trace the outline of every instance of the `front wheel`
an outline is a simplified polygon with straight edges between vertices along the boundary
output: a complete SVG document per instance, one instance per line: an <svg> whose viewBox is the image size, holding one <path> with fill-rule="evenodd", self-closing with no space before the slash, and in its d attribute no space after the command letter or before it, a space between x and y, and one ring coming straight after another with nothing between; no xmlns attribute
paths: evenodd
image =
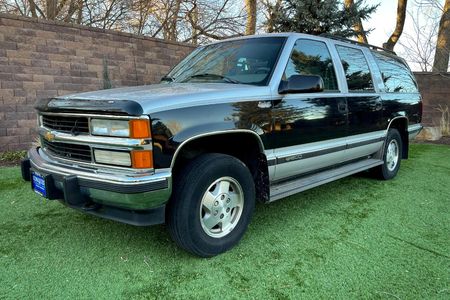
<svg viewBox="0 0 450 300"><path fill-rule="evenodd" d="M167 215L167 222L169 231L173 239L179 246L192 253L202 257L210 257L224 252L236 245L242 237L250 221L255 203L255 189L253 179L247 167L241 161L234 157L222 154L204 154L192 161L176 178L174 185L174 192L168 206Z"/></svg>
<svg viewBox="0 0 450 300"><path fill-rule="evenodd" d="M397 174L400 167L402 151L402 140L399 131L396 129L389 129L384 147L383 158L383 163L381 166L374 168L373 172L376 177L383 180L388 180L394 178Z"/></svg>

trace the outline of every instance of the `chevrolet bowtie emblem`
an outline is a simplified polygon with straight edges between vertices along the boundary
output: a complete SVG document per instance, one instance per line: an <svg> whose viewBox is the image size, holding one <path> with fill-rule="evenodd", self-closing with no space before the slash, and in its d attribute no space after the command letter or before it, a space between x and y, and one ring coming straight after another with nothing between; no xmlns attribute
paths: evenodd
<svg viewBox="0 0 450 300"><path fill-rule="evenodd" d="M44 137L47 141L51 142L55 139L55 135L54 134L50 132L46 132L44 136Z"/></svg>

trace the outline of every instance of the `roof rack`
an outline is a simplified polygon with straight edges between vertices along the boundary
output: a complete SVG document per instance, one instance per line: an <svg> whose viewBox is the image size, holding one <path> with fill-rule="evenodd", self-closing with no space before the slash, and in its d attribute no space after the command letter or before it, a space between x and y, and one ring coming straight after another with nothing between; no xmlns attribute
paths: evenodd
<svg viewBox="0 0 450 300"><path fill-rule="evenodd" d="M374 45L363 43L357 41L342 37L326 33L321 33L320 36L336 40L354 44L362 46L375 50L383 51L396 55L396 53L392 50L387 49L382 47L379 47Z"/></svg>

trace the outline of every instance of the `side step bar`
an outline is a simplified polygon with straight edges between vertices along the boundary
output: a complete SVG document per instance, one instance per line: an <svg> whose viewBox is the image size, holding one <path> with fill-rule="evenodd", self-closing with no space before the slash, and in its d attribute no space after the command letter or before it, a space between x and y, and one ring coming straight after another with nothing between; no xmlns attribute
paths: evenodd
<svg viewBox="0 0 450 300"><path fill-rule="evenodd" d="M341 178L366 170L383 164L383 160L373 159L367 159L356 162L336 168L320 172L312 175L308 175L295 180L272 185L270 188L270 202L272 202L280 199L315 187Z"/></svg>

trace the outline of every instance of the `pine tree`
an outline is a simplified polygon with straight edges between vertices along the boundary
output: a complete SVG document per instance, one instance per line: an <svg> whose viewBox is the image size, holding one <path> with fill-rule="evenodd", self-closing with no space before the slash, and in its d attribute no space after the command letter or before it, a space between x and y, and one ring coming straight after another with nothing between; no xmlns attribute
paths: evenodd
<svg viewBox="0 0 450 300"><path fill-rule="evenodd" d="M347 37L357 36L358 32L354 30L354 25L362 20L366 20L376 9L379 5L371 6L364 5L363 0L355 0L351 7L344 8L343 1L335 0L282 0L281 6L277 13L273 14L273 19L266 22L271 24L272 32L297 32L318 35L326 33ZM363 32L366 33L370 32L370 29Z"/></svg>

